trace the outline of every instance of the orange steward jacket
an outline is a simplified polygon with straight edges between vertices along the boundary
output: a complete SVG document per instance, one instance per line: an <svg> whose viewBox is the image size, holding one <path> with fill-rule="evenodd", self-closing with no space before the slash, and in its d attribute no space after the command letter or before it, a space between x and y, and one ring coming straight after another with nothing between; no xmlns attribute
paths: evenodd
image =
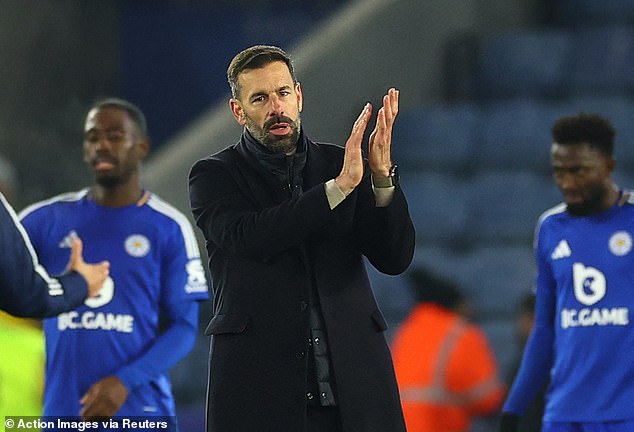
<svg viewBox="0 0 634 432"><path fill-rule="evenodd" d="M473 416L493 414L499 409L503 398L504 389L498 377L497 367L494 356L483 332L474 325L467 322L451 311L432 303L417 305L396 333L392 348L393 359L406 423L408 432L468 432Z"/></svg>

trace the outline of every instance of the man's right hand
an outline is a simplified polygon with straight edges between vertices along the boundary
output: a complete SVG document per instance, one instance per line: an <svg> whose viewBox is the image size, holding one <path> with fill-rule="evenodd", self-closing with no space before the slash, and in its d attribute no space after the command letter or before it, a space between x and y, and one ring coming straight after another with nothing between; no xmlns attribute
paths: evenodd
<svg viewBox="0 0 634 432"><path fill-rule="evenodd" d="M517 432L519 425L519 419L520 419L517 415L510 413L505 412L501 414L499 427L498 432Z"/></svg>
<svg viewBox="0 0 634 432"><path fill-rule="evenodd" d="M97 421L104 418L110 418L116 414L127 399L129 393L124 383L117 377L113 375L104 378L92 385L83 396L80 401L82 407L80 413L81 417L87 421Z"/></svg>
<svg viewBox="0 0 634 432"><path fill-rule="evenodd" d="M362 154L361 147L365 131L371 115L372 107L370 103L367 103L354 124L350 135L345 145L345 149L343 166L340 174L336 177L335 181L337 185L347 197L361 181L363 177L364 164Z"/></svg>
<svg viewBox="0 0 634 432"><path fill-rule="evenodd" d="M105 281L109 275L109 270L110 264L107 260L96 264L88 264L84 261L82 253L83 251L83 243L80 238L75 238L72 243L70 260L69 265L69 269L77 272L83 276L88 285L88 297L96 297L99 293Z"/></svg>

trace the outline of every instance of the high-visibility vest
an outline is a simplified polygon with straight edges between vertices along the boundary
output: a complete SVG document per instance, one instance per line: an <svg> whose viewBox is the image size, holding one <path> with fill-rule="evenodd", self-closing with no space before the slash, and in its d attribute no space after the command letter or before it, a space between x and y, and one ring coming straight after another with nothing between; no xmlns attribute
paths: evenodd
<svg viewBox="0 0 634 432"><path fill-rule="evenodd" d="M44 336L42 330L32 325L30 320L15 318L0 312L0 345L2 349L2 355L0 355L0 418L7 416L41 417L44 379L45 345ZM5 431L4 426L0 426L0 431Z"/></svg>
<svg viewBox="0 0 634 432"><path fill-rule="evenodd" d="M496 361L485 335L480 329L460 318L457 314L432 303L425 303L416 307L397 331L392 346L392 354L408 432L468 432L473 416L493 414L500 408L503 398L504 388L498 376Z"/></svg>

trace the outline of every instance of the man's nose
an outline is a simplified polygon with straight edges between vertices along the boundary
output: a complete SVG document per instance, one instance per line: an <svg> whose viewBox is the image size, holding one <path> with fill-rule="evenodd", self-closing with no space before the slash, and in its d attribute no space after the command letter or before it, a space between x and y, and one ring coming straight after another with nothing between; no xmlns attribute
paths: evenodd
<svg viewBox="0 0 634 432"><path fill-rule="evenodd" d="M559 184L562 189L567 190L565 189L570 189L574 187L576 183L576 179L575 176L569 173L565 173L560 177L559 181Z"/></svg>
<svg viewBox="0 0 634 432"><path fill-rule="evenodd" d="M284 113L284 108L280 97L276 95L275 95L270 98L271 104L271 115L283 115Z"/></svg>
<svg viewBox="0 0 634 432"><path fill-rule="evenodd" d="M110 142L106 136L102 136L97 139L95 145L95 149L98 150L106 149L110 149Z"/></svg>

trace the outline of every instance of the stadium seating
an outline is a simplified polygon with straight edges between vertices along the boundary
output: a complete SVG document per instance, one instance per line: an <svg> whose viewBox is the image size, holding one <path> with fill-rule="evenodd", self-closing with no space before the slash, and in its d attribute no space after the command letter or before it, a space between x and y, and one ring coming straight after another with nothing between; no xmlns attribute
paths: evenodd
<svg viewBox="0 0 634 432"><path fill-rule="evenodd" d="M462 258L458 278L465 293L480 317L512 318L515 312L512 308L517 305L524 294L534 286L534 262L532 248L519 245L513 245L507 246L494 245L476 247Z"/></svg>
<svg viewBox="0 0 634 432"><path fill-rule="evenodd" d="M556 22L561 26L576 27L583 28L589 26L624 24L634 24L634 1L630 0L611 0L607 1L587 0L559 0L553 3L555 8L554 13Z"/></svg>
<svg viewBox="0 0 634 432"><path fill-rule="evenodd" d="M473 77L464 77L464 71L447 70L447 86L452 82L461 84L459 91L444 91L451 103L418 106L399 114L400 129L394 131L394 158L407 169L402 181L417 231L417 248L412 268L421 264L456 282L472 304L476 321L486 334L496 356L501 374L508 374L520 348L516 344L516 318L520 300L534 286L535 268L532 244L537 221L542 212L561 202L561 196L550 176L551 127L559 117L583 112L599 114L609 119L617 129L615 152L617 166L613 178L623 188L634 189L634 0L560 0L549 5L556 21L549 27L501 34L475 44L474 40L446 46L463 51L447 57L462 60L465 66L473 65L467 47L481 47ZM379 304L388 308L390 319L404 317L415 301L400 292L407 284L404 276L379 279L372 275ZM492 430L490 424L481 430ZM455 61L446 68L456 67Z"/></svg>
<svg viewBox="0 0 634 432"><path fill-rule="evenodd" d="M366 261L366 268L373 292L375 296L388 325L387 338L391 338L401 321L404 320L414 304L414 299L406 275L392 276L378 272L373 266Z"/></svg>
<svg viewBox="0 0 634 432"><path fill-rule="evenodd" d="M634 90L634 28L626 26L610 26L606 27L581 29L575 36L573 55L569 76L566 81L569 94L588 93L603 93L618 94L622 92Z"/></svg>
<svg viewBox="0 0 634 432"><path fill-rule="evenodd" d="M516 98L511 100L489 103L482 118L482 135L480 145L477 150L476 165L479 169L528 169L543 172L548 170L551 139L550 130L554 122L561 114L562 108L559 103L542 100L522 98Z"/></svg>
<svg viewBox="0 0 634 432"><path fill-rule="evenodd" d="M491 319L480 323L481 328L485 333L496 358L502 380L510 373L519 351L522 347L518 345L515 323L511 320L505 319L495 319ZM508 305L509 312L513 312L517 309L517 305L513 304Z"/></svg>
<svg viewBox="0 0 634 432"><path fill-rule="evenodd" d="M535 31L515 32L498 35L484 42L477 69L477 93L482 99L499 98L508 98L522 96L556 97L561 95L569 67L573 38L572 33L565 30L554 30L550 31Z"/></svg>
<svg viewBox="0 0 634 432"><path fill-rule="evenodd" d="M416 230L418 242L428 245L433 244L439 244L449 246L455 246L464 240L467 231L468 217L468 210L466 196L466 183L453 176L440 173L428 172L407 172L402 175L401 184L407 196L411 214Z"/></svg>
<svg viewBox="0 0 634 432"><path fill-rule="evenodd" d="M479 132L478 128L479 124L480 111L478 107L472 104L465 104L418 106L399 115L398 123L394 130L394 157L402 166L425 170L456 171L462 171L467 170L472 159L475 145Z"/></svg>
<svg viewBox="0 0 634 432"><path fill-rule="evenodd" d="M560 199L558 192L553 183L546 178L529 171L487 171L476 177L469 185L468 197L469 213L469 236L475 244L519 244L530 245L536 221L542 212L558 203Z"/></svg>

